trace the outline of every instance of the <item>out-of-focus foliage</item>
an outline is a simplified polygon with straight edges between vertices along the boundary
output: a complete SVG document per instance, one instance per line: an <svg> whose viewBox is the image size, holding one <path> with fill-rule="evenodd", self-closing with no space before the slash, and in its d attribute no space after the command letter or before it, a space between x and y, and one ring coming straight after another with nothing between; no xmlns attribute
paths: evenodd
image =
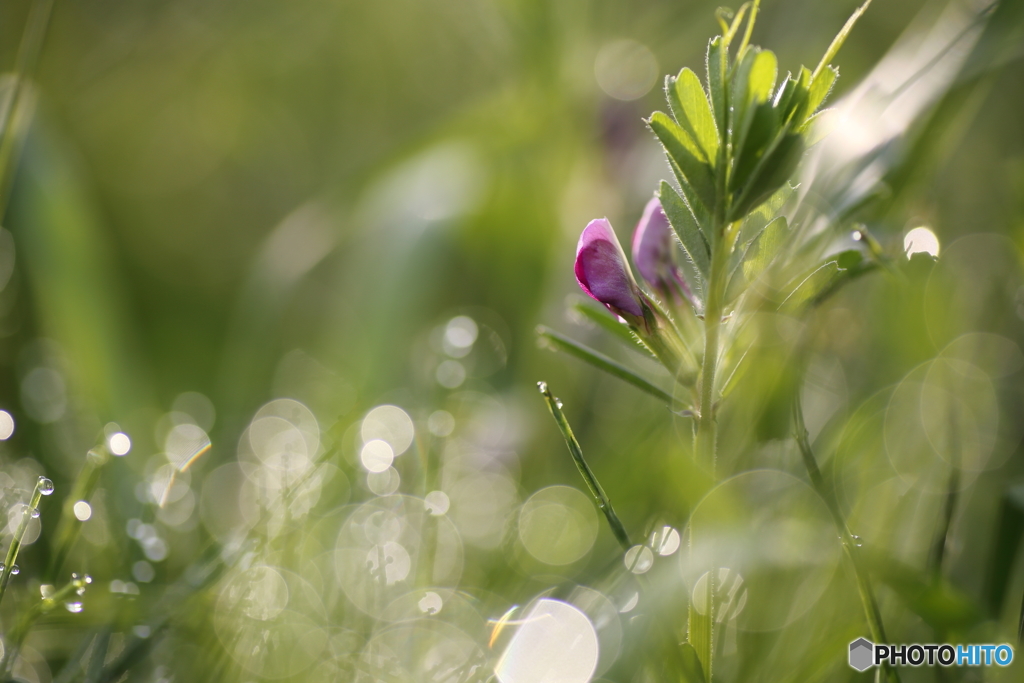
<svg viewBox="0 0 1024 683"><path fill-rule="evenodd" d="M644 392L535 345L537 322L566 332L662 387L670 380L651 359L622 349L590 316L574 313L573 246L587 220L605 215L618 227L631 226L670 170L643 119L664 106L660 79L686 65L702 74L707 38L718 30L712 3L672 1L540 0L246 2L57 0L28 101L34 104L0 238L0 404L16 425L0 447L5 550L40 474L57 486L30 524L0 615L7 650L17 621L78 572L94 579L82 597L38 616L12 672L25 681L204 680L531 681L553 652L562 663L552 680L697 681L696 654L683 647L686 603L699 582L681 561L692 534L716 537L726 520L761 570L742 590L735 571L717 577L741 596L721 630L715 680L862 680L846 664L846 645L868 631L824 505L806 483L790 425L790 398L800 391L813 448L866 557L892 642L1012 642L1024 589L1020 371L1024 368L1024 91L1021 66L1024 2L875 2L842 48L833 132L803 158L792 219L834 263L808 284L809 318L764 314L736 331L757 345L749 357L725 359L731 407L719 417L721 473L743 473L716 486L691 460L692 419ZM765 1L753 41L773 49L783 70L815 63L857 2ZM625 557L588 495L534 385L548 380L636 548ZM30 1L0 6L0 70L12 72ZM904 255L905 235L937 237L938 257ZM831 288L862 265L853 250L889 265ZM777 294L765 280L743 296Z"/></svg>

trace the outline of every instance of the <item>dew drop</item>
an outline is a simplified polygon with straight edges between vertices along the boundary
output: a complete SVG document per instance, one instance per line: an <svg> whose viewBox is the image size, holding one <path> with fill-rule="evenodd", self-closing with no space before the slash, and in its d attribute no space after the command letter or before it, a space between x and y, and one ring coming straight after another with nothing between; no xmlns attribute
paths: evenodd
<svg viewBox="0 0 1024 683"><path fill-rule="evenodd" d="M76 594L79 596L85 595L86 590L84 586L76 589Z"/></svg>
<svg viewBox="0 0 1024 683"><path fill-rule="evenodd" d="M83 579L86 584L91 584L93 580L91 576L89 575L85 575Z"/></svg>
<svg viewBox="0 0 1024 683"><path fill-rule="evenodd" d="M64 606L67 611L73 613L80 613L83 609L82 603L77 601L73 602L65 602Z"/></svg>
<svg viewBox="0 0 1024 683"><path fill-rule="evenodd" d="M4 563L0 562L0 572L2 572L6 569L6 565Z"/></svg>
<svg viewBox="0 0 1024 683"><path fill-rule="evenodd" d="M556 398L555 401L556 404L559 409L561 409L563 408L563 404L561 400L561 399Z"/></svg>
<svg viewBox="0 0 1024 683"><path fill-rule="evenodd" d="M39 491L42 495L51 495L54 490L54 486L51 480L45 477L40 476L37 483L37 487Z"/></svg>
<svg viewBox="0 0 1024 683"><path fill-rule="evenodd" d="M40 517L40 511L36 508L32 508L30 512L30 516L35 519Z"/></svg>
<svg viewBox="0 0 1024 683"><path fill-rule="evenodd" d="M20 569L18 565L14 564L11 568L11 572L10 570L11 575L17 575L20 573Z"/></svg>

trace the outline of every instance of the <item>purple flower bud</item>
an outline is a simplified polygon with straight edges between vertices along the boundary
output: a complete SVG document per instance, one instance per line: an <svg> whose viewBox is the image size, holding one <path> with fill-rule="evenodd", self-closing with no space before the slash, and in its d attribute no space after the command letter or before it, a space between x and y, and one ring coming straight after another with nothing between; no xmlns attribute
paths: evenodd
<svg viewBox="0 0 1024 683"><path fill-rule="evenodd" d="M641 319L644 313L639 290L627 263L625 255L608 220L604 218L591 221L583 231L578 242L575 264L575 274L580 287L590 296L606 306L609 310L618 315L631 315Z"/></svg>
<svg viewBox="0 0 1024 683"><path fill-rule="evenodd" d="M692 301L691 293L676 259L678 249L674 241L671 227L659 201L656 197L649 201L634 231L632 243L633 260L643 279L664 296L678 300L679 296Z"/></svg>

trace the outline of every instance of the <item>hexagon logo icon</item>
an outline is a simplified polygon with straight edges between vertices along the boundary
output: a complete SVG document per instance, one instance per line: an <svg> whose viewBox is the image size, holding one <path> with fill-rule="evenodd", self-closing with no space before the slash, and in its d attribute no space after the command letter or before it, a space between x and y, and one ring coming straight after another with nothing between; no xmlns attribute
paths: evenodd
<svg viewBox="0 0 1024 683"><path fill-rule="evenodd" d="M874 644L864 638L859 638L851 643L849 647L849 665L857 671L862 672L873 666L873 654Z"/></svg>

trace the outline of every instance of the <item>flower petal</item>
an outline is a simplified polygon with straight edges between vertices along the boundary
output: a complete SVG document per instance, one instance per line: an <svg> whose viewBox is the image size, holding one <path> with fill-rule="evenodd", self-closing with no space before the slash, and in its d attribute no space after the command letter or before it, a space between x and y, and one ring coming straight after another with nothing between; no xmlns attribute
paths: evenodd
<svg viewBox="0 0 1024 683"><path fill-rule="evenodd" d="M591 297L607 306L615 312L623 312L636 316L643 316L643 310L639 297L638 288L626 261L624 253L610 224L607 219L597 219L590 222L582 233L578 244L575 265L575 274L580 287Z"/></svg>
<svg viewBox="0 0 1024 683"><path fill-rule="evenodd" d="M634 262L642 277L654 288L664 288L674 265L671 227L658 199L654 197L647 204L642 216L635 229L632 242L632 253Z"/></svg>

